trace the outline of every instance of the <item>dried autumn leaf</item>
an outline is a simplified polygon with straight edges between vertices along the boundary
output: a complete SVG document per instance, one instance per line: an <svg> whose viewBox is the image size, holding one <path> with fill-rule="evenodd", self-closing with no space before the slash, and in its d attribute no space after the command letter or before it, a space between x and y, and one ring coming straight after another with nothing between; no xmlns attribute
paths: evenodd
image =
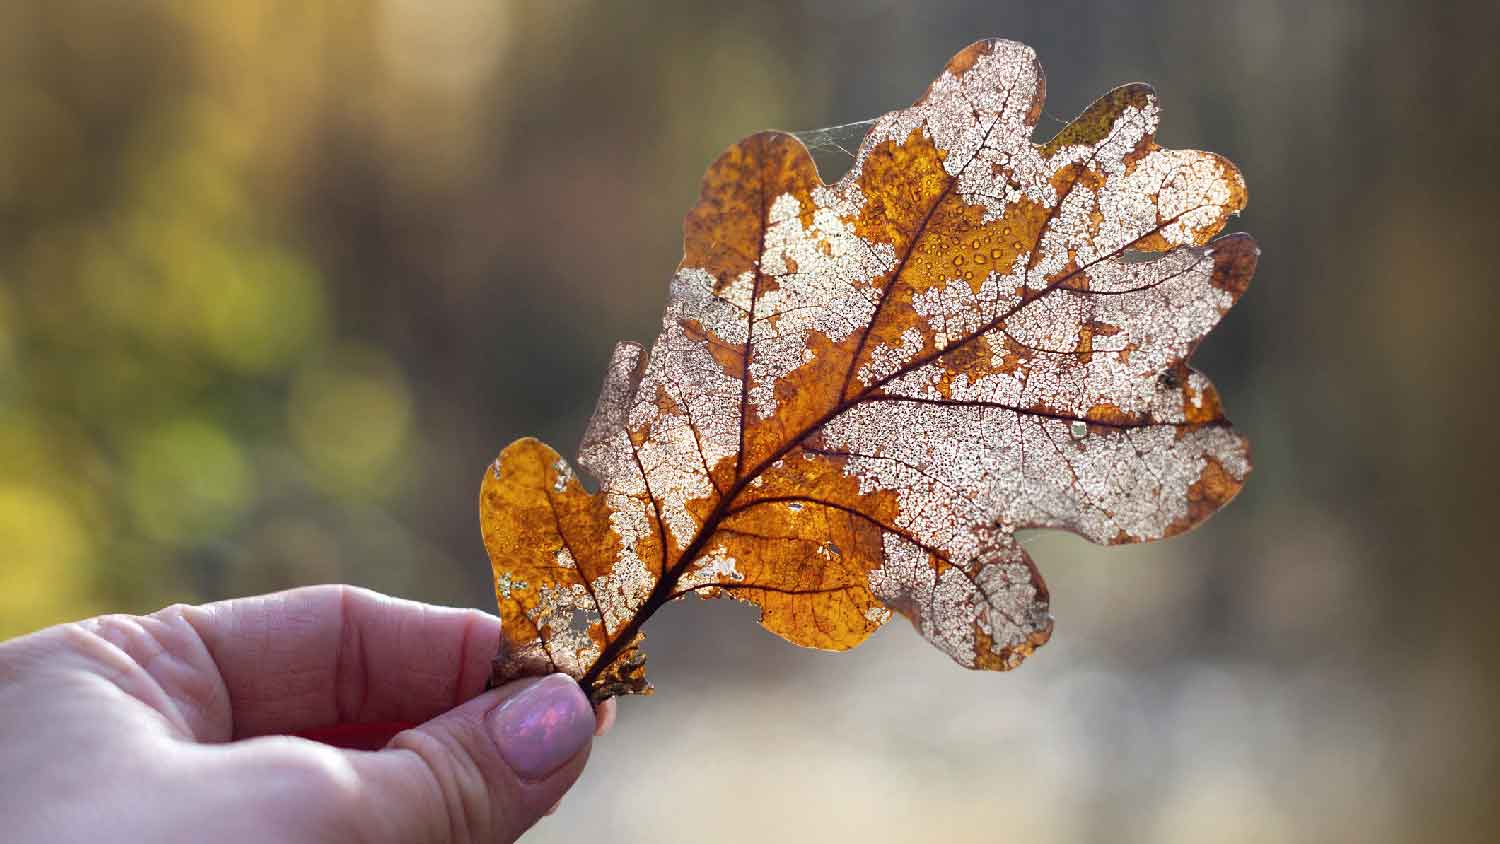
<svg viewBox="0 0 1500 844"><path fill-rule="evenodd" d="M1105 96L1044 145L1030 141L1042 104L1043 76L1031 49L992 39L959 52L916 105L876 120L844 178L826 187L803 144L787 133L759 133L732 147L711 166L684 225L685 254L672 283L661 335L649 353L632 342L617 346L578 461L600 484L590 495L555 451L531 438L506 447L482 482L480 514L506 637L495 680L558 669L578 678L594 699L649 690L640 645L642 624L666 602L689 594L728 595L760 606L763 626L798 645L834 650L853 648L897 611L957 663L973 668L1010 669L1048 639L1052 627L1047 589L1013 534L1026 528L1062 528L1101 543L1137 542L1172 535L1195 525L1235 495L1248 472L1247 443L1230 429L1213 387L1185 361L1249 283L1259 251L1246 235L1209 240L1246 201L1242 179L1231 162L1207 152L1162 150L1153 140L1159 110L1150 87L1128 84Z"/></svg>

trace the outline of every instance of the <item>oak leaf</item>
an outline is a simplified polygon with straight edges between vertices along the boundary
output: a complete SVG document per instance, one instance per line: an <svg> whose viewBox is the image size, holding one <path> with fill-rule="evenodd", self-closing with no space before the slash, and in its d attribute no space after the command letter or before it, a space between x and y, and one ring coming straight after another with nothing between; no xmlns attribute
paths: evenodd
<svg viewBox="0 0 1500 844"><path fill-rule="evenodd" d="M1246 201L1242 179L1230 161L1208 152L1164 150L1153 141L1159 112L1153 90L1140 83L1116 88L1043 145L1030 140L1043 102L1043 75L1033 52L1022 44L988 39L959 52L916 104L876 120L842 180L824 186L805 146L791 135L769 131L742 140L713 163L684 225L684 257L673 278L661 334L649 351L631 342L616 347L578 462L599 484L590 494L555 450L531 438L507 446L483 479L480 502L483 537L493 564L505 638L494 680L560 669L576 677L594 699L647 691L640 627L664 603L687 595L730 596L759 606L763 626L798 645L838 651L854 647L897 612L956 662L971 668L1010 669L1048 639L1052 626L1047 588L1015 536L1017 529L1060 528L1108 544L1152 540L1189 529L1236 495L1249 471L1246 442L1229 428L1213 386L1185 361L1249 283L1259 251L1247 235L1211 239Z"/></svg>

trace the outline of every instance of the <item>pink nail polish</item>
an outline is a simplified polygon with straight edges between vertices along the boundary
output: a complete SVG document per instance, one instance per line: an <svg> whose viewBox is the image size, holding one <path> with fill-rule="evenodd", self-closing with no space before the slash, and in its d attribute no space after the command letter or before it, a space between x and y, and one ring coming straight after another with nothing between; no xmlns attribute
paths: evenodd
<svg viewBox="0 0 1500 844"><path fill-rule="evenodd" d="M555 674L536 681L507 700L486 715L487 726L503 757L520 778L533 781L544 779L584 748L591 739L595 726L595 715L577 683L565 675Z"/></svg>

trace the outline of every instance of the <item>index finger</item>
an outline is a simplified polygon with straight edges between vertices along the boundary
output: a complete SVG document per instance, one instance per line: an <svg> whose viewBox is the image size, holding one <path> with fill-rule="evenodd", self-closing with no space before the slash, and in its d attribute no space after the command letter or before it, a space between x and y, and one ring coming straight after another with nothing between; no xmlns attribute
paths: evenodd
<svg viewBox="0 0 1500 844"><path fill-rule="evenodd" d="M216 665L229 695L233 737L294 732L340 723L426 721L483 691L500 638L500 620L477 610L441 607L390 597L354 586L324 585L179 609L198 633Z"/></svg>

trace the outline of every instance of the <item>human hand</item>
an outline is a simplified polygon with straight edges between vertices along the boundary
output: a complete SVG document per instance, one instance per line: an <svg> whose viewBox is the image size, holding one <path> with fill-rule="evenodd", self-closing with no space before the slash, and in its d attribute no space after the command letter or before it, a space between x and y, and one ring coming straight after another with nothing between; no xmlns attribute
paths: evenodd
<svg viewBox="0 0 1500 844"><path fill-rule="evenodd" d="M320 586L199 606L173 606L146 617L109 615L54 627L0 644L0 810L6 841L213 841L217 844L256 841L512 841L555 805L583 769L593 738L613 721L612 700L595 713L575 682L563 675L524 680L482 693L499 640L500 621L481 612L428 606L351 587ZM407 724L380 750L343 749L292 735L340 724Z"/></svg>

